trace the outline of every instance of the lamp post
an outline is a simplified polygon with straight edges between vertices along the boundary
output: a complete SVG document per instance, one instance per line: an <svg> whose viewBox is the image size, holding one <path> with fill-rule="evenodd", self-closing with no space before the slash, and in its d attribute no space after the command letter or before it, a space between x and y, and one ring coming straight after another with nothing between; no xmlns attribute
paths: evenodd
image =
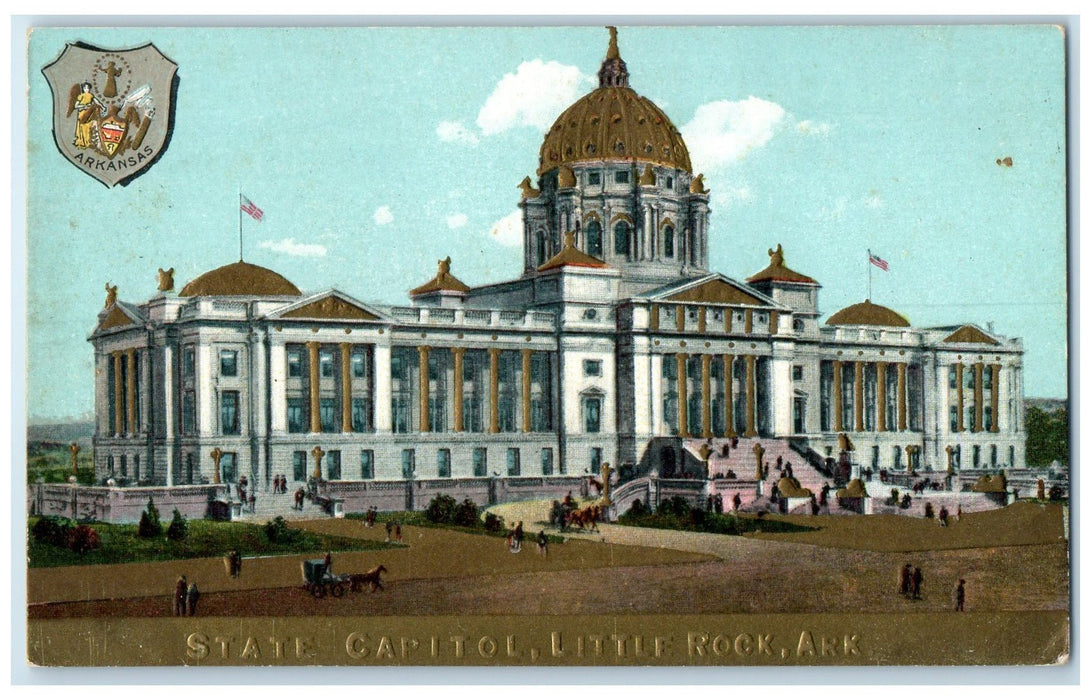
<svg viewBox="0 0 1091 700"><path fill-rule="evenodd" d="M316 480L321 479L321 462L322 458L325 454L321 447L316 445L311 452L312 455L315 461L315 470L313 476Z"/></svg>
<svg viewBox="0 0 1091 700"><path fill-rule="evenodd" d="M81 448L77 443L73 442L68 448L70 452L72 463L72 476L78 476L77 461L77 456Z"/></svg>
<svg viewBox="0 0 1091 700"><path fill-rule="evenodd" d="M221 459L224 453L218 446L209 453L214 462L214 484L221 484L220 471L220 465Z"/></svg>

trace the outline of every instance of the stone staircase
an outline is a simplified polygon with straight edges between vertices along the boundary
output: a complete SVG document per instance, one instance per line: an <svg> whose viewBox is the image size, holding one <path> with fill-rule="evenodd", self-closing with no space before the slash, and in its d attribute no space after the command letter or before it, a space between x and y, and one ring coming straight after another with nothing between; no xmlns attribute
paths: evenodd
<svg viewBox="0 0 1091 700"><path fill-rule="evenodd" d="M294 493L300 486L304 486L303 482L293 482L289 481L287 485L287 493L279 494L274 494L270 488L264 491L262 486L256 491L254 512L250 512L248 503L244 506L238 520L248 522L263 524L279 515L286 520L310 520L330 517L325 510L310 500L304 499L303 504L303 510L295 510L294 505ZM238 495L236 487L231 486L231 499L238 501Z"/></svg>
<svg viewBox="0 0 1091 700"><path fill-rule="evenodd" d="M793 450L786 439L765 437L747 438L739 437L735 448L730 447L732 440L727 438L697 439L692 438L684 440L684 447L695 459L700 460L703 447L707 445L711 450L708 461L710 476L725 475L731 470L739 479L753 479L756 475L755 445L760 444L764 451L763 461L769 465L766 481L770 486L781 476L777 466L779 457L782 466L791 465L793 476L806 488L817 494L825 483L832 484L832 480L807 462L804 458ZM727 446L727 457L723 455Z"/></svg>

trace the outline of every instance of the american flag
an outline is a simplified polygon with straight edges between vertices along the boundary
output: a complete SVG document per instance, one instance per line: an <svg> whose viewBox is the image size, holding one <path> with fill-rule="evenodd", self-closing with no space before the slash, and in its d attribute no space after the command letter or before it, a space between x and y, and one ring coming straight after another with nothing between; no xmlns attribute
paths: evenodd
<svg viewBox="0 0 1091 700"><path fill-rule="evenodd" d="M869 257L869 262L874 265L878 267L884 271L888 271L889 267L888 262L877 256L872 254L869 249L868 253Z"/></svg>
<svg viewBox="0 0 1091 700"><path fill-rule="evenodd" d="M241 205L241 210L257 221L261 221L263 217L263 210L261 209L245 196L241 196L240 207Z"/></svg>

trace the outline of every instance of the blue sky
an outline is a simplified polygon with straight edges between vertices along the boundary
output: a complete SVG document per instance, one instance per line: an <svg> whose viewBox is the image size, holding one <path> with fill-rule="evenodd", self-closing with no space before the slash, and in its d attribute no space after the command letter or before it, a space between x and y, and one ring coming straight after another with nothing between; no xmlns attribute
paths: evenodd
<svg viewBox="0 0 1091 700"><path fill-rule="evenodd" d="M93 409L92 349L86 341L104 301L103 283L117 284L121 299L138 303L156 294L156 268L174 267L176 286L238 257L238 188L266 211L263 222L245 221L245 259L279 271L307 292L336 287L363 300L408 304L407 291L434 276L436 260L451 254L454 274L471 285L511 278L521 272L516 184L535 171L542 135L562 109L591 88L608 39L602 27L551 28L173 29L46 29L33 32L29 49L28 172L28 416L33 420L79 416ZM767 266L767 249L782 243L788 265L822 282L821 310L828 315L867 296L867 248L890 262L889 273L874 269L872 298L924 326L972 322L1024 340L1027 396L1066 397L1066 228L1063 34L1046 26L894 27L621 27L618 40L634 89L659 104L680 129L712 195L710 267L739 280ZM127 187L106 188L68 163L56 150L50 130L51 95L40 69L76 39L109 49L153 42L180 66L173 140L161 160Z"/></svg>

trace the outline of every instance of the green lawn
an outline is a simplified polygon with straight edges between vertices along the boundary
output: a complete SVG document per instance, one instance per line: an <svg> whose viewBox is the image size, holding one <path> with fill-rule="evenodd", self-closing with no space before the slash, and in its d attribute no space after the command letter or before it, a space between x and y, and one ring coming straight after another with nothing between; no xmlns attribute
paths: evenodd
<svg viewBox="0 0 1091 700"><path fill-rule="evenodd" d="M506 537L509 531L507 527L496 530L486 530L483 521L479 518L476 526L470 527L445 523L435 523L429 520L423 511L394 511L377 513L376 527L384 528L387 521L398 521L404 526L413 526L446 529L465 533L497 537ZM555 535L547 535L550 543L557 544L565 542L565 538ZM536 530L532 532L532 528L527 528L524 534L524 538L529 541L537 536ZM349 514L346 519L365 521L365 514Z"/></svg>
<svg viewBox="0 0 1091 700"><path fill-rule="evenodd" d="M27 447L27 483L36 483L40 479L46 483L65 483L71 474L71 456L66 445L46 442L30 442ZM77 454L78 483L90 485L94 482L94 469L91 449L83 449Z"/></svg>
<svg viewBox="0 0 1091 700"><path fill-rule="evenodd" d="M101 537L101 548L81 555L63 547L36 541L29 531L39 518L29 518L28 523L28 567L39 567L126 563L223 556L235 548L244 556L373 550L401 547L405 545L320 534L293 528L291 542L271 543L260 525L246 523L191 520L187 537L181 541L168 540L165 535L155 538L142 538L137 535L137 525L90 524Z"/></svg>

